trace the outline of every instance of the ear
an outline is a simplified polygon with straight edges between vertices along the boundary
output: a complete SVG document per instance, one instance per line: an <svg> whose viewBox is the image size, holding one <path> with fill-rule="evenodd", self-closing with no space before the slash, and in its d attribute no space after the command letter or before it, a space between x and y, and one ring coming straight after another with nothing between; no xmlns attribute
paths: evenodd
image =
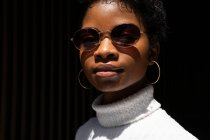
<svg viewBox="0 0 210 140"><path fill-rule="evenodd" d="M160 51L160 44L158 43L153 44L150 48L149 53L149 57L148 55L149 59L148 57L149 63L149 65L152 65L154 63L151 61L157 61L158 59L158 58Z"/></svg>

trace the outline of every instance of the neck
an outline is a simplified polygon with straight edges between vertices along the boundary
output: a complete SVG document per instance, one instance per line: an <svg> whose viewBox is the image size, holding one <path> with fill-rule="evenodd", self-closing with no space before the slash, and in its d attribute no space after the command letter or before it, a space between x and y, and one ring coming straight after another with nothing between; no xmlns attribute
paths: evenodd
<svg viewBox="0 0 210 140"><path fill-rule="evenodd" d="M119 91L108 93L103 93L102 104L107 104L118 101L119 100L123 99L133 94L134 94L145 86L143 83L143 81L139 81L126 88Z"/></svg>
<svg viewBox="0 0 210 140"><path fill-rule="evenodd" d="M149 86L146 86L140 90L139 90L134 94L126 98L119 101L104 105L102 102L103 96L100 96L95 99L92 105L92 108L96 111L96 115L99 122L102 126L107 127L113 127L131 123L140 119L144 118L159 108L161 106L154 100L153 96L154 90L152 85L147 85Z"/></svg>

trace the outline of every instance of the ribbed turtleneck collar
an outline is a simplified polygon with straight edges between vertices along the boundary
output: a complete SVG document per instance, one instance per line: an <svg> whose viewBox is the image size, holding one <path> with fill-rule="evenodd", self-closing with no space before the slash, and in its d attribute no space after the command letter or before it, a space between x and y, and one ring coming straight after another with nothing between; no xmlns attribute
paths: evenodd
<svg viewBox="0 0 210 140"><path fill-rule="evenodd" d="M123 125L128 124L143 118L148 115L150 114L159 108L160 108L160 104L156 101L154 100L153 95L154 90L152 85L150 85L140 90L136 93L126 98L116 102L110 104L102 105L100 104L102 100L102 95L95 99L95 100L92 105L92 108L96 111L96 115L99 122L102 126L107 127L111 127Z"/></svg>

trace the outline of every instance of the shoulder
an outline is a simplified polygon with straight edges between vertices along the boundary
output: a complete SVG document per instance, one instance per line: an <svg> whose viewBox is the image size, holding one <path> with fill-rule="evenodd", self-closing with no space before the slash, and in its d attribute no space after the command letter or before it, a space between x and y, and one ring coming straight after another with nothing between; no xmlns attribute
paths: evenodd
<svg viewBox="0 0 210 140"><path fill-rule="evenodd" d="M86 122L86 123L79 127L78 131L77 129L75 140L79 140L88 139L89 136L90 138L91 134L92 132L93 134L93 128L98 125L98 122L96 118L95 117L90 119Z"/></svg>
<svg viewBox="0 0 210 140"><path fill-rule="evenodd" d="M180 140L199 140L188 131L183 127L164 110L161 108L156 111L156 112L151 115L151 119L157 120L155 122L155 123L157 130L158 132L159 130L159 134L164 134L160 137L164 137L161 139L166 139L175 140L179 139ZM153 120L152 122L154 122Z"/></svg>
<svg viewBox="0 0 210 140"><path fill-rule="evenodd" d="M132 133L132 140L135 139L135 140L140 138L141 139L145 139L152 140L156 139L165 140L198 140L198 139L185 129L176 121L169 115L168 115L166 111L161 108L158 109L144 118L133 123L127 126L126 129L124 129L121 135L124 137L126 136L130 138Z"/></svg>

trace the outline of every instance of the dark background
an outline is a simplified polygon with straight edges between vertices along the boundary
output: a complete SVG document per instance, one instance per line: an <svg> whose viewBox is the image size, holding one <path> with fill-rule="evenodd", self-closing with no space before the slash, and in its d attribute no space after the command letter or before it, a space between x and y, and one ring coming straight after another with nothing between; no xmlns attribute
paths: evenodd
<svg viewBox="0 0 210 140"><path fill-rule="evenodd" d="M36 0L3 0L0 2L1 18L0 25L1 29L0 50L0 109L0 140L73 140L76 131L80 125L87 121L89 117L94 115L91 109L91 103L97 95L91 91L85 91L78 85L77 78L80 67L78 56L78 52L69 41L69 38L76 29L77 25L74 19L77 17L78 11L75 1L67 0L42 0L41 2ZM209 121L210 117L209 82L210 74L209 49L209 30L207 20L209 16L207 4L195 2L188 0L182 2L165 0L165 5L168 16L169 33L167 46L161 49L160 57L159 61L161 69L161 79L155 86L156 91L155 96L165 110L185 128L201 140L206 140L210 139L209 132L210 132Z"/></svg>

